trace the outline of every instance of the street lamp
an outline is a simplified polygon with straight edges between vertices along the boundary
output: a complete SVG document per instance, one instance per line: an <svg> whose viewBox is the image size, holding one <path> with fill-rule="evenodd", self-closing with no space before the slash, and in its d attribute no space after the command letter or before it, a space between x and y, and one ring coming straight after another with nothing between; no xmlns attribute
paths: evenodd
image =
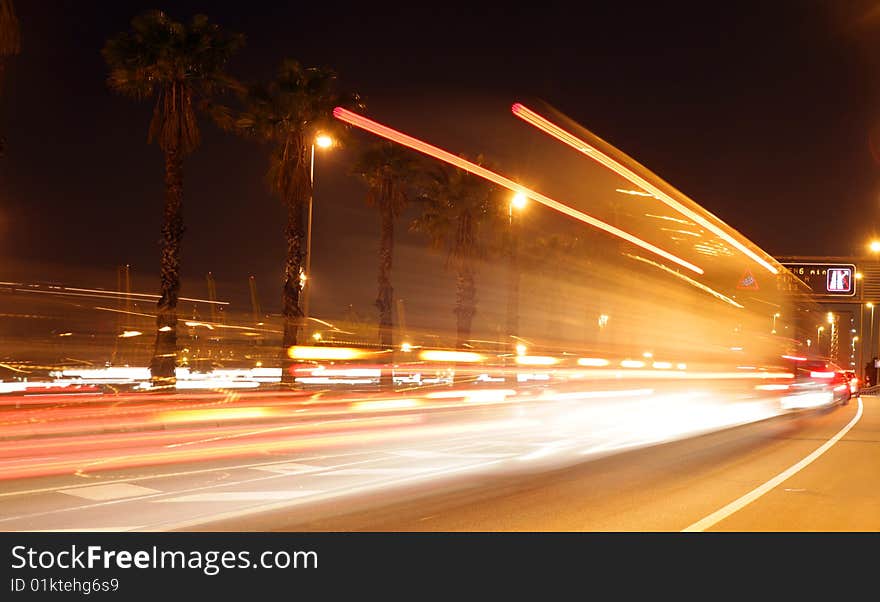
<svg viewBox="0 0 880 602"><path fill-rule="evenodd" d="M312 212L314 193L314 179L315 147L324 148L329 148L334 145L334 140L329 136L325 134L318 134L311 145L310 174L310 193L308 207L306 242L306 262L304 271L300 275L303 301L302 305L303 309L303 325L305 328L309 313L309 296L311 285L311 269L310 271L311 257L312 223Z"/></svg>
<svg viewBox="0 0 880 602"><path fill-rule="evenodd" d="M771 334L776 334L776 320L782 315L778 312L776 312L772 317L772 323Z"/></svg>
<svg viewBox="0 0 880 602"><path fill-rule="evenodd" d="M518 334L519 273L517 268L518 250L517 224L514 213L523 210L527 203L527 196L521 192L517 192L509 201L508 207L510 246L509 250L508 275L508 291L506 327L508 338L512 345L512 338Z"/></svg>

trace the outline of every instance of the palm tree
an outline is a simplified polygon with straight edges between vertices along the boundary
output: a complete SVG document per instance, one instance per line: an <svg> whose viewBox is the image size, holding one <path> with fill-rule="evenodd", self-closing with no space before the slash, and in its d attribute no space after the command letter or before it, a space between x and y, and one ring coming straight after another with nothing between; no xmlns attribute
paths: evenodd
<svg viewBox="0 0 880 602"><path fill-rule="evenodd" d="M363 108L356 94L347 95L336 92L337 78L333 70L317 68L303 68L296 60L286 59L282 63L275 79L269 83L250 86L244 96L245 110L231 125L240 132L272 145L268 177L271 191L279 197L288 212L284 231L287 249L283 272L282 307L283 330L281 356L283 384L292 384L294 380L287 350L297 344L300 328L304 327L301 295L306 257L304 224L312 191L310 167L310 151L314 138L319 132L328 133L339 130L340 125L332 116L333 109L340 105L358 109Z"/></svg>
<svg viewBox="0 0 880 602"><path fill-rule="evenodd" d="M393 349L393 323L392 319L393 299L393 288L391 282L394 240L394 223L409 202L410 196L407 184L418 171L419 163L411 152L404 147L385 141L380 141L363 152L353 169L354 173L361 177L367 186L366 201L368 205L376 208L380 215L380 235L378 277L378 294L375 304L379 313L379 344L387 350Z"/></svg>
<svg viewBox="0 0 880 602"><path fill-rule="evenodd" d="M454 311L457 319L456 346L460 348L467 347L477 306L476 286L477 260L486 255L488 234L502 216L500 199L494 198L498 189L484 179L457 168L439 166L427 174L424 190L420 197L425 201L423 212L412 224L412 229L427 235L435 249L446 251L447 257L447 268L451 267L456 271L457 281L456 305ZM479 165L485 165L483 157L479 156L473 161Z"/></svg>
<svg viewBox="0 0 880 602"><path fill-rule="evenodd" d="M200 135L195 112L196 104L207 109L210 98L233 84L232 79L224 73L224 69L231 55L243 45L243 36L225 32L203 15L196 15L188 25L173 21L162 11L150 11L133 18L131 31L119 34L107 41L102 53L110 69L108 85L113 91L138 99L157 97L149 129L148 142L156 141L165 155L165 196L161 248L160 298L157 304L157 330L155 346L150 366L153 384L174 384L177 349L177 319L176 310L180 285L180 251L184 228L182 214L183 186L183 159L199 145Z"/></svg>

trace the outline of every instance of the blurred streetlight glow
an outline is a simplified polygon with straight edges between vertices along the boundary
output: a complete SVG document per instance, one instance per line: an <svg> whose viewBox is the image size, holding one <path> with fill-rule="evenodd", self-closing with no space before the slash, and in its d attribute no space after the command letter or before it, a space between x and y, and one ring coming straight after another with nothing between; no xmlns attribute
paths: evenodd
<svg viewBox="0 0 880 602"><path fill-rule="evenodd" d="M320 134L316 136L315 141L316 145L321 148L328 148L333 145L333 139L329 136L324 134Z"/></svg>
<svg viewBox="0 0 880 602"><path fill-rule="evenodd" d="M527 203L527 196L522 192L517 192L512 198L511 203L511 207L518 210L523 209Z"/></svg>
<svg viewBox="0 0 880 602"><path fill-rule="evenodd" d="M880 240L872 240L869 244L869 248L871 252L876 253L880 253Z"/></svg>

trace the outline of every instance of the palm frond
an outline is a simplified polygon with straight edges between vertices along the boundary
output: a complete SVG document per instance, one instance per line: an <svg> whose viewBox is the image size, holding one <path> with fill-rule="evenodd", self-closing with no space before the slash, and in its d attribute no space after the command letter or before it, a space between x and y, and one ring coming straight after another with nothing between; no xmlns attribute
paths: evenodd
<svg viewBox="0 0 880 602"><path fill-rule="evenodd" d="M107 41L102 52L110 71L107 82L111 90L138 99L156 96L157 100L151 121L148 140L157 141L163 149L173 148L185 154L193 150L199 143L199 133L195 113L197 107L212 112L216 110L212 98L225 91L238 88L239 84L224 71L231 56L245 43L242 35L225 31L202 15L196 15L188 25L171 20L163 11L144 12L132 19L130 31L118 34Z"/></svg>

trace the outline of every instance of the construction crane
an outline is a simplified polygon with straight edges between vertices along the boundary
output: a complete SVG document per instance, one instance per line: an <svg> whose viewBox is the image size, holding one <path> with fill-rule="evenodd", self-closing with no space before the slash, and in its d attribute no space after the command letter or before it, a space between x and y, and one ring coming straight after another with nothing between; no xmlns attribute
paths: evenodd
<svg viewBox="0 0 880 602"><path fill-rule="evenodd" d="M216 285L215 280L211 272L207 273L208 298L210 302L211 322L214 323L218 322L217 309Z"/></svg>
<svg viewBox="0 0 880 602"><path fill-rule="evenodd" d="M253 317L255 325L260 325L262 321L262 314L256 287L255 278L252 274L249 278L250 293L253 313Z"/></svg>
<svg viewBox="0 0 880 602"><path fill-rule="evenodd" d="M404 300L399 298L397 301L397 308L399 329L400 337L403 343L407 343L408 341L406 319L404 307Z"/></svg>
<svg viewBox="0 0 880 602"><path fill-rule="evenodd" d="M128 324L132 318L130 264L117 267L117 289L119 294L118 299L117 328L117 334L129 329ZM120 350L120 338L116 336L114 347L113 355L111 363L115 364L122 363L126 356Z"/></svg>

